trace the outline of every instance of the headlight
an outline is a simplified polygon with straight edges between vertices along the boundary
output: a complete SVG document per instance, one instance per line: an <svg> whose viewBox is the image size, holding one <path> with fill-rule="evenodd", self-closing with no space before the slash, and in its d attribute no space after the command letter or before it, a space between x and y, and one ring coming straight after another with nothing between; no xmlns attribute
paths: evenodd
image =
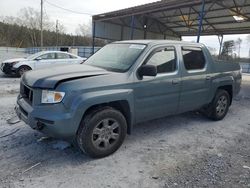
<svg viewBox="0 0 250 188"><path fill-rule="evenodd" d="M62 101L65 95L65 93L64 92L60 92L48 90L42 90L42 94L41 103L58 103Z"/></svg>
<svg viewBox="0 0 250 188"><path fill-rule="evenodd" d="M12 64L13 66L18 63L20 62L18 61L14 62L12 62Z"/></svg>

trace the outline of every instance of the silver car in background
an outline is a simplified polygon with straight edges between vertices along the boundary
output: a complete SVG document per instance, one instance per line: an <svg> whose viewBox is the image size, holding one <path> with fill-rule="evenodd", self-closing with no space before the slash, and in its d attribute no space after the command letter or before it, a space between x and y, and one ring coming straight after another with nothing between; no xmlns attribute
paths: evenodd
<svg viewBox="0 0 250 188"><path fill-rule="evenodd" d="M84 62L87 58L83 58L79 56L67 52L57 51L42 51L29 56L25 58L19 58L11 59L3 61L1 65L1 69L5 74L21 76L27 71L32 70L51 67L54 66L58 66L72 64L80 64Z"/></svg>

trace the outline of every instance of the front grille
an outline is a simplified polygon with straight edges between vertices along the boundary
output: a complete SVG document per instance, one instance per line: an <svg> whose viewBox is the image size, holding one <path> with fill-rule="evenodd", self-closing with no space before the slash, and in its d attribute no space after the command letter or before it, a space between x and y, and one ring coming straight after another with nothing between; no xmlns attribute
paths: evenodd
<svg viewBox="0 0 250 188"><path fill-rule="evenodd" d="M22 83L21 84L20 89L20 93L22 97L23 98L27 100L31 105L33 101L33 90Z"/></svg>
<svg viewBox="0 0 250 188"><path fill-rule="evenodd" d="M3 72L7 73L11 73L12 71L12 69L13 65L9 63L2 63L1 68Z"/></svg>

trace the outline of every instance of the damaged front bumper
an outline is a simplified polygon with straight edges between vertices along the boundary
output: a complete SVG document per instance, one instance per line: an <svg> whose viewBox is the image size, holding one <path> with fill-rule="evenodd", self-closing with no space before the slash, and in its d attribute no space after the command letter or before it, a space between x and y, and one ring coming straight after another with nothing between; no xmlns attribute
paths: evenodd
<svg viewBox="0 0 250 188"><path fill-rule="evenodd" d="M16 67L15 69L11 63L2 63L1 66L2 73L3 72L6 74L16 74L17 70Z"/></svg>
<svg viewBox="0 0 250 188"><path fill-rule="evenodd" d="M17 116L27 124L33 129L37 130L51 137L60 138L66 139L74 137L76 134L77 129L76 126L71 126L74 125L74 121L73 114L70 113L65 110L62 104L48 105L32 106L26 99L19 96L17 100L16 112Z"/></svg>

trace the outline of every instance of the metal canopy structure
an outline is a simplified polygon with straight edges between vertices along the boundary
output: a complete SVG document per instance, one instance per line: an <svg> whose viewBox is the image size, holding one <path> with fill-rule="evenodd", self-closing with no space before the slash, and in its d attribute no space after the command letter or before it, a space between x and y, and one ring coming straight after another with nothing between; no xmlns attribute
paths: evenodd
<svg viewBox="0 0 250 188"><path fill-rule="evenodd" d="M110 12L92 16L93 28L93 45L95 38L99 38L111 40L144 39L181 39L181 36L197 36L197 42L199 40L200 35L218 35L220 43L222 44L223 34L246 34L250 33L250 0L192 0L194 1L186 0L163 0L152 3L111 12Z"/></svg>

